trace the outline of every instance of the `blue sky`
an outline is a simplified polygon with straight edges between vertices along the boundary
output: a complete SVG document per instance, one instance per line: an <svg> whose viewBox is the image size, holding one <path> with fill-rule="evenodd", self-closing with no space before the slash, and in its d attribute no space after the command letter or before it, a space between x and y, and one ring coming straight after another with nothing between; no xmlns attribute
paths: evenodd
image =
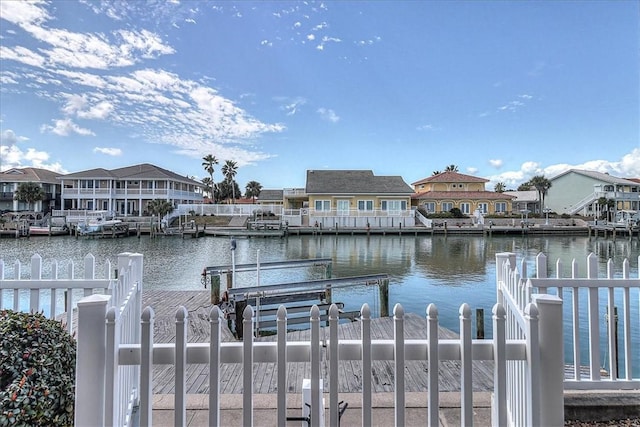
<svg viewBox="0 0 640 427"><path fill-rule="evenodd" d="M214 179L221 180L220 167L225 160L234 160L240 165L236 179L242 189L250 179L260 182L264 188L303 187L307 169L372 169L376 175L401 175L409 184L455 163L461 172L485 178L514 188L534 175L553 176L570 168L595 170L622 177L640 177L640 1L329 1L325 2L137 1L92 1L24 2L4 0L0 1L0 168L35 166L65 173L100 167L109 169L147 162L199 179L207 176L201 165L203 155L212 154L221 160Z"/></svg>

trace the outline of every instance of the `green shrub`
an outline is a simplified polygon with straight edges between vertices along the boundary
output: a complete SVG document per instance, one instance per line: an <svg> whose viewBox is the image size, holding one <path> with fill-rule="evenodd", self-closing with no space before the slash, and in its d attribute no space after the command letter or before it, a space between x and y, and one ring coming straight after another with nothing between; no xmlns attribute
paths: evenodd
<svg viewBox="0 0 640 427"><path fill-rule="evenodd" d="M0 336L2 336L0 351L0 426L72 426L74 419L74 391L76 356L76 342L64 329L59 322L48 319L40 313L32 314L3 310L0 313Z"/></svg>

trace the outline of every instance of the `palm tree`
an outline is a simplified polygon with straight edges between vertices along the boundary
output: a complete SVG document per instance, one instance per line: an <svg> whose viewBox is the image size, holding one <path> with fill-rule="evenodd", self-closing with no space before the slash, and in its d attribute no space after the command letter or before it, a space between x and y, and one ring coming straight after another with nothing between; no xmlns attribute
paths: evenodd
<svg viewBox="0 0 640 427"><path fill-rule="evenodd" d="M219 162L217 158L211 154L209 154L202 158L203 162L202 165L207 173L209 173L211 182L212 184L212 188L215 188L214 173L214 165L217 165ZM211 191L211 195L215 200L214 191Z"/></svg>
<svg viewBox="0 0 640 427"><path fill-rule="evenodd" d="M155 199L150 201L147 205L147 209L150 213L158 215L159 220L163 217L174 210L173 204L167 200L163 199ZM160 232L162 230L162 224L160 220Z"/></svg>
<svg viewBox="0 0 640 427"><path fill-rule="evenodd" d="M225 180L229 182L232 186L232 195L233 203L235 203L235 187L233 184L235 183L234 179L237 173L238 166L236 162L231 160L226 160L226 161L222 168L222 172L225 177Z"/></svg>
<svg viewBox="0 0 640 427"><path fill-rule="evenodd" d="M539 198L541 202L540 208L545 206L544 200L548 189L552 186L551 182L546 178L542 175L537 175L532 178L529 182L531 186L535 187L538 192Z"/></svg>
<svg viewBox="0 0 640 427"><path fill-rule="evenodd" d="M506 187L506 186L503 182L499 182L495 185L494 190L494 191L498 193L502 193L505 191Z"/></svg>
<svg viewBox="0 0 640 427"><path fill-rule="evenodd" d="M459 170L457 165L451 164L445 168L445 172L458 172Z"/></svg>
<svg viewBox="0 0 640 427"><path fill-rule="evenodd" d="M35 203L44 199L45 195L44 191L42 187L36 183L32 182L24 182L19 184L14 194L14 199L20 201L26 202L27 204L28 210L31 210L32 203Z"/></svg>
<svg viewBox="0 0 640 427"><path fill-rule="evenodd" d="M213 199L214 197L213 186L214 184L211 179L212 178L206 177L201 180L201 181L204 186L205 193L208 193L210 198Z"/></svg>
<svg viewBox="0 0 640 427"><path fill-rule="evenodd" d="M260 183L256 181L251 181L246 184L245 191L245 197L249 198L250 197L252 198L252 202L255 203L255 197L258 197L262 189L262 187Z"/></svg>
<svg viewBox="0 0 640 427"><path fill-rule="evenodd" d="M442 171L437 170L435 171L433 171L432 176L438 175L443 172L440 172Z"/></svg>

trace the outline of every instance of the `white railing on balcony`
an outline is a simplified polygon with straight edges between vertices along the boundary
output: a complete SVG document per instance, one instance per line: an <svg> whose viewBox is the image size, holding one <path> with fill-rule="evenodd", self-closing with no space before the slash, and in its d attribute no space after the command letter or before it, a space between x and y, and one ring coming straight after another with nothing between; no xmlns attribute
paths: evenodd
<svg viewBox="0 0 640 427"><path fill-rule="evenodd" d="M545 294L550 293L557 295L565 301L563 317L557 325L564 325L566 351L565 356L566 363L572 367L571 374L565 381L564 389L640 389L640 320L631 313L640 311L640 278L630 278L629 260L624 260L622 274L615 278L612 261L608 260L606 277L599 277L597 256L593 254L586 256L586 276L579 277L577 260L572 261L570 277L562 277L563 264L559 259L556 263L556 277L549 277L546 255L540 253L536 258L536 277L528 277L526 261L522 261L519 272L516 268L515 253L503 253L496 255L498 300L509 300L521 312L532 300L533 293ZM606 377L600 373L605 367ZM618 316L616 308L621 308ZM619 327L623 333L618 334Z"/></svg>

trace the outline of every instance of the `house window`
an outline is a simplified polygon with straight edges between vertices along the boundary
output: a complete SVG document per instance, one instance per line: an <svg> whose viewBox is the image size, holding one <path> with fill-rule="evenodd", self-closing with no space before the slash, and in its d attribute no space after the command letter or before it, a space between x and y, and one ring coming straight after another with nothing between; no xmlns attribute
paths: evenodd
<svg viewBox="0 0 640 427"><path fill-rule="evenodd" d="M397 213L403 210L406 210L407 203L403 200L404 201L398 200L383 200L381 203L381 209L384 211L394 212Z"/></svg>
<svg viewBox="0 0 640 427"><path fill-rule="evenodd" d="M453 207L453 203L451 202L442 202L442 212L449 212Z"/></svg>
<svg viewBox="0 0 640 427"><path fill-rule="evenodd" d="M315 203L315 210L318 211L327 211L331 210L331 205L330 200L316 200Z"/></svg>
<svg viewBox="0 0 640 427"><path fill-rule="evenodd" d="M349 215L350 205L350 201L348 200L338 200L337 203L337 214L340 216L347 216Z"/></svg>
<svg viewBox="0 0 640 427"><path fill-rule="evenodd" d="M488 204L486 203L479 203L478 205L478 209L479 209L481 213L486 214L488 213Z"/></svg>
<svg viewBox="0 0 640 427"><path fill-rule="evenodd" d="M423 204L425 210L430 213L435 213L435 202L427 202Z"/></svg>
<svg viewBox="0 0 640 427"><path fill-rule="evenodd" d="M461 203L460 205L460 209L463 214L468 215L470 212L470 204L468 203Z"/></svg>
<svg viewBox="0 0 640 427"><path fill-rule="evenodd" d="M506 213L507 209L506 208L506 202L496 202L495 205L495 209L496 213Z"/></svg>
<svg viewBox="0 0 640 427"><path fill-rule="evenodd" d="M93 188L94 181L92 180L81 180L80 183L80 188L85 188L89 189Z"/></svg>
<svg viewBox="0 0 640 427"><path fill-rule="evenodd" d="M358 210L363 211L372 211L373 209L373 200L359 200L358 203Z"/></svg>

